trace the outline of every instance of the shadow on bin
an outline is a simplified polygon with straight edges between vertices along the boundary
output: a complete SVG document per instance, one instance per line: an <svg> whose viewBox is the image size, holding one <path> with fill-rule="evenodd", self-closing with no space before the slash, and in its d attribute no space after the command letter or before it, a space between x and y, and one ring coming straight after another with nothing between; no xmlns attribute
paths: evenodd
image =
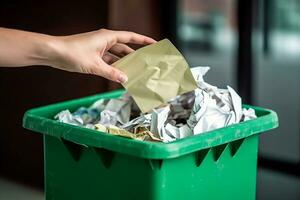
<svg viewBox="0 0 300 200"><path fill-rule="evenodd" d="M73 111L82 106L88 106L99 99L109 99L119 97L125 91L120 90L55 104L30 110L25 113L23 121L23 127L44 134L45 174L45 185L46 199L64 200L69 199L75 200L84 199L100 199L117 200L124 199L165 200L174 199L178 200L219 199L236 199L251 200L255 199L258 144L258 134L274 128L278 126L278 119L275 112L262 108L244 105L245 107L254 109L258 117L255 119L168 143L162 143L146 141L140 141L112 135L94 130L66 124L53 120L53 116L62 110L67 109Z"/></svg>

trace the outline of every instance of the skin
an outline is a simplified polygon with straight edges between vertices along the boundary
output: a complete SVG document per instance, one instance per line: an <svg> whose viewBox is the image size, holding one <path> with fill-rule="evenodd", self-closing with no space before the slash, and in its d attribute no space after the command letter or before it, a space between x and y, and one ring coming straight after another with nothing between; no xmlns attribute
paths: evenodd
<svg viewBox="0 0 300 200"><path fill-rule="evenodd" d="M151 38L136 33L124 31L114 31L105 29L73 35L65 36L55 36L11 29L4 28L0 28L0 66L11 67L17 67L37 65L44 65L67 71L88 74L98 75L116 82L123 83L127 81L127 75L110 65L121 57L122 57L134 51L133 49L126 45L127 43L146 45L157 42Z"/></svg>

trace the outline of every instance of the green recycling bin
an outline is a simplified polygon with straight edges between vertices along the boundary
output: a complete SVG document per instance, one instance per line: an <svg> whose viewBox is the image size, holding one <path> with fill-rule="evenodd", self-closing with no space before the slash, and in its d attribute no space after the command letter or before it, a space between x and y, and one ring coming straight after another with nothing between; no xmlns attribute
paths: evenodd
<svg viewBox="0 0 300 200"><path fill-rule="evenodd" d="M47 200L80 200L84 199L93 200L188 200L236 199L251 200L255 199L256 189L257 160L258 148L258 134L274 128L278 126L278 119L275 112L262 108L244 105L245 107L254 109L258 117L255 119L168 143L162 143L146 141L140 141L112 135L89 129L63 123L53 120L54 115L65 109L73 111L82 106L88 106L99 99L108 99L120 97L124 91L119 90L111 92L87 97L55 104L30 110L25 113L23 121L23 126L28 129L43 134L44 142L45 184L45 194Z"/></svg>

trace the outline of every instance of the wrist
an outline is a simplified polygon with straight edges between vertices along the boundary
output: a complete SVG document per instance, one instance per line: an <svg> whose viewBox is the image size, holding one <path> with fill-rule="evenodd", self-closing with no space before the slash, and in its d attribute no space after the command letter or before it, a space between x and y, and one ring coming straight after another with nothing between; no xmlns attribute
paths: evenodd
<svg viewBox="0 0 300 200"><path fill-rule="evenodd" d="M58 36L56 36L44 35L39 41L38 39L39 44L35 45L38 47L36 49L34 58L37 65L43 65L55 67L57 61L60 56L61 53L62 43Z"/></svg>

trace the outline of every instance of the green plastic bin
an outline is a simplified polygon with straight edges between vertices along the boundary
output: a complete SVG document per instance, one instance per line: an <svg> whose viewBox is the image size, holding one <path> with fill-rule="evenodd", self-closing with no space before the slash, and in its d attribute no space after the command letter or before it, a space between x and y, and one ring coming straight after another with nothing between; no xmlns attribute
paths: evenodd
<svg viewBox="0 0 300 200"><path fill-rule="evenodd" d="M103 200L187 200L236 199L255 200L258 144L258 134L274 128L278 126L278 119L276 113L266 109L243 105L255 109L258 118L205 133L166 144L156 142L140 141L112 135L63 123L53 120L53 116L62 110L67 109L74 111L81 106L88 106L98 99L109 99L119 97L124 91L119 90L111 92L59 103L30 110L25 113L22 125L26 128L43 134L44 142L45 184L46 200Z"/></svg>

